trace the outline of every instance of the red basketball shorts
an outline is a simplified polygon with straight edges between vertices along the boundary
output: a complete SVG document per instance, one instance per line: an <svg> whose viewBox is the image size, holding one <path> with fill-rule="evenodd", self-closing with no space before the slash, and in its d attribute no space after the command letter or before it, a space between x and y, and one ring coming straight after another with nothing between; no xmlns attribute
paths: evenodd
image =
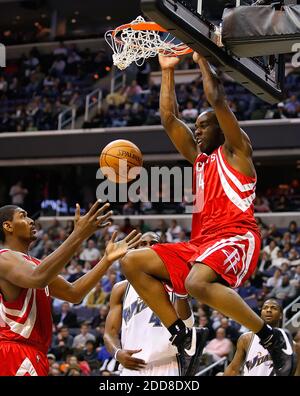
<svg viewBox="0 0 300 396"><path fill-rule="evenodd" d="M236 288L243 284L252 274L256 267L259 256L261 240L259 235L251 231L227 229L225 233L203 237L200 244L196 245L190 242L186 242L161 244L157 244L151 247L160 257L166 266L175 293L182 296L187 294L185 287L185 280L192 266L198 263L202 263L210 267L226 281L232 288Z"/></svg>
<svg viewBox="0 0 300 396"><path fill-rule="evenodd" d="M24 344L15 342L0 341L0 376L47 376L49 371L49 366L47 356L33 347L29 345Z"/></svg>

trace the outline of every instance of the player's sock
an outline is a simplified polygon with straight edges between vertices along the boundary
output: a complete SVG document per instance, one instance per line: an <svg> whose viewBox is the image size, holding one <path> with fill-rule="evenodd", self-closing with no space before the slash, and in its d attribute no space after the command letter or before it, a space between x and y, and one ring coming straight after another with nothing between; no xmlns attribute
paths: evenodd
<svg viewBox="0 0 300 396"><path fill-rule="evenodd" d="M272 327L266 324L264 324L261 330L255 334L261 339L261 340L263 344L266 344L272 340L274 332L273 331Z"/></svg>
<svg viewBox="0 0 300 396"><path fill-rule="evenodd" d="M172 336L170 339L173 345L177 346L181 345L184 341L189 335L190 334L189 330L181 319L177 319L169 328L168 326L168 331L170 332Z"/></svg>

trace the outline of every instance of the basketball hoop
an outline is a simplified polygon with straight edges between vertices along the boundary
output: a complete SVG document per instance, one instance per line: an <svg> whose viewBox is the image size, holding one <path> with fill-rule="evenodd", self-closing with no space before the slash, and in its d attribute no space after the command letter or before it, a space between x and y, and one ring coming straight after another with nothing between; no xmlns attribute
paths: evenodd
<svg viewBox="0 0 300 396"><path fill-rule="evenodd" d="M192 52L193 50L183 43L174 43L178 40L159 25L153 22L146 22L143 17L140 16L130 23L122 25L113 30L109 31L105 33L105 39L112 49L114 53L113 56L113 64L123 71L126 68L134 61L139 67L144 63L145 59L161 54L165 56L178 56L187 54Z"/></svg>

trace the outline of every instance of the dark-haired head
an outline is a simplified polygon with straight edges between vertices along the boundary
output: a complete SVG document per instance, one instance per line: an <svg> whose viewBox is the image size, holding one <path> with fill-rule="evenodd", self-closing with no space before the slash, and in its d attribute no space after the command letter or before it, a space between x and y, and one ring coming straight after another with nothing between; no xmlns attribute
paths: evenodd
<svg viewBox="0 0 300 396"><path fill-rule="evenodd" d="M280 320L281 322L283 310L281 303L278 300L271 298L264 301L261 311L261 316L265 323L269 324L273 327L278 327Z"/></svg>
<svg viewBox="0 0 300 396"><path fill-rule="evenodd" d="M7 205L0 208L0 240L1 242L5 242L5 238L4 225L7 221L11 222L13 221L13 217L16 210L17 208L18 210L18 206L14 205Z"/></svg>
<svg viewBox="0 0 300 396"><path fill-rule="evenodd" d="M201 152L205 153L209 155L216 149L224 143L225 139L214 110L210 108L208 108L198 116L195 125L195 138Z"/></svg>
<svg viewBox="0 0 300 396"><path fill-rule="evenodd" d="M28 217L27 212L23 209L17 206L13 205L7 205L0 208L0 241L4 243L8 243L10 238L15 238L29 244L32 241L36 239L36 232L34 226L34 221Z"/></svg>
<svg viewBox="0 0 300 396"><path fill-rule="evenodd" d="M154 232L153 232L149 231L151 232L147 232L142 235L138 248L150 247L151 246L157 243L159 243L160 239L160 236Z"/></svg>

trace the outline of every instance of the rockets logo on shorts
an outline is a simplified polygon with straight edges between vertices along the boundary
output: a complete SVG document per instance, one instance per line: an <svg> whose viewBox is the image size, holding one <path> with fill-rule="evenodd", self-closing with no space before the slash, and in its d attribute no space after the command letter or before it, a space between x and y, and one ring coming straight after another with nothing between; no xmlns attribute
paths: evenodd
<svg viewBox="0 0 300 396"><path fill-rule="evenodd" d="M230 252L226 249L222 249L222 251L226 257L226 258L224 261L224 266L226 267L225 272L226 273L228 273L231 269L236 275L237 271L237 266L241 258L240 259L240 255L237 249L233 247L232 252Z"/></svg>

